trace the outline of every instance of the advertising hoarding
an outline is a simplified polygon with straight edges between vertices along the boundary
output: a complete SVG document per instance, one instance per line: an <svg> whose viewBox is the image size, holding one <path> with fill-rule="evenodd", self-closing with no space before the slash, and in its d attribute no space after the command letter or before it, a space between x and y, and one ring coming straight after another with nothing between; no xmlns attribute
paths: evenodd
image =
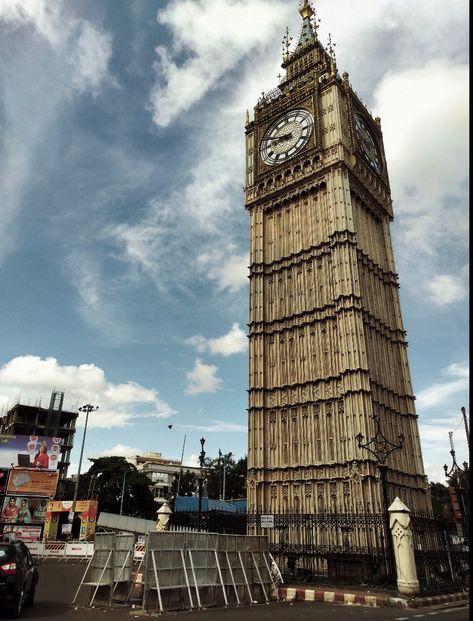
<svg viewBox="0 0 473 621"><path fill-rule="evenodd" d="M41 530L42 530L40 526L14 526L6 525L3 530L3 534L8 536L11 541L20 540L26 542L35 542L40 540L41 534Z"/></svg>
<svg viewBox="0 0 473 621"><path fill-rule="evenodd" d="M40 468L46 470L56 470L60 459L61 446L64 439L57 437L50 437L31 435L0 435L0 468L20 467L27 468Z"/></svg>
<svg viewBox="0 0 473 621"><path fill-rule="evenodd" d="M56 490L59 474L58 472L37 470L33 469L16 468L11 471L8 481L6 494L29 496L41 496L54 497Z"/></svg>
<svg viewBox="0 0 473 621"><path fill-rule="evenodd" d="M73 504L73 500L50 500L47 504L47 511L56 512L71 511ZM88 510L92 503L97 501L85 500L77 500L75 506L75 512L82 512Z"/></svg>
<svg viewBox="0 0 473 621"><path fill-rule="evenodd" d="M6 524L42 524L45 518L48 500L45 498L17 496L7 496L4 499L0 514L0 522Z"/></svg>

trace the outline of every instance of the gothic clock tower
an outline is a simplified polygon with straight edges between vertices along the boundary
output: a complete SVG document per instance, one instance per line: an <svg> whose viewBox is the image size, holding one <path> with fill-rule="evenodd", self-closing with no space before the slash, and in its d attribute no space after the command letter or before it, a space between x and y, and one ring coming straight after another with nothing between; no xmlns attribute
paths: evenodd
<svg viewBox="0 0 473 621"><path fill-rule="evenodd" d="M246 207L250 216L249 428L248 469L248 511L268 513L290 512L315 513L328 510L369 512L382 510L382 494L376 459L365 449L359 447L355 437L361 432L367 440L376 434L375 416L385 437L394 442L403 433L403 448L389 455L386 478L389 504L397 495L413 512L430 509L412 391L391 240L392 202L379 118L373 119L350 85L348 73L339 76L331 42L325 49L318 40L314 8L305 0L300 9L302 28L296 47L290 51L288 35L282 57L285 75L277 88L261 97L254 109L254 120L246 124Z"/></svg>

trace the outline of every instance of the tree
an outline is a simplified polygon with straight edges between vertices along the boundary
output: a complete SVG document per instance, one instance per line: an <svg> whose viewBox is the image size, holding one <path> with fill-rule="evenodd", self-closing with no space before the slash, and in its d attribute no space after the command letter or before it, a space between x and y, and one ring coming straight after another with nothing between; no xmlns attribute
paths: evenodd
<svg viewBox="0 0 473 621"><path fill-rule="evenodd" d="M194 496L197 492L197 481L195 473L186 470L185 472L182 472L179 488L179 496ZM166 489L164 496L169 502L171 509L174 510L175 499L177 495L177 491L179 482L179 472L176 472L170 489Z"/></svg>
<svg viewBox="0 0 473 621"><path fill-rule="evenodd" d="M247 460L246 456L236 461L231 457L227 457L225 461L225 499L246 498L246 482ZM207 492L209 498L218 499L223 496L223 458L206 459L205 467L207 474Z"/></svg>
<svg viewBox="0 0 473 621"><path fill-rule="evenodd" d="M441 520L453 521L453 515L450 498L449 496L447 487L439 482L429 482L429 492L431 497L433 514L434 518Z"/></svg>
<svg viewBox="0 0 473 621"><path fill-rule="evenodd" d="M99 510L119 514L122 497L122 490L124 484L123 505L123 515L152 519L156 518L157 507L150 489L151 481L145 474L139 471L123 457L110 456L101 458L91 459L92 465L87 473L81 475L79 484L78 499L88 499L92 497L99 500Z"/></svg>

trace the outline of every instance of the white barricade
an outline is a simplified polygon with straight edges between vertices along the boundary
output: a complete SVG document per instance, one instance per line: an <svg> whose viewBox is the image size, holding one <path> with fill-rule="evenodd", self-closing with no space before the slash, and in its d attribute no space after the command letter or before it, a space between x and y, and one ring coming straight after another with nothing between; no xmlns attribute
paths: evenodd
<svg viewBox="0 0 473 621"><path fill-rule="evenodd" d="M44 551L45 545L43 542L25 542L26 545L33 556L42 556L44 555Z"/></svg>
<svg viewBox="0 0 473 621"><path fill-rule="evenodd" d="M88 542L72 542L66 543L65 550L65 557L80 557L84 558L85 557L92 556L93 552L93 544L89 544ZM92 550L90 553L89 546L92 545Z"/></svg>

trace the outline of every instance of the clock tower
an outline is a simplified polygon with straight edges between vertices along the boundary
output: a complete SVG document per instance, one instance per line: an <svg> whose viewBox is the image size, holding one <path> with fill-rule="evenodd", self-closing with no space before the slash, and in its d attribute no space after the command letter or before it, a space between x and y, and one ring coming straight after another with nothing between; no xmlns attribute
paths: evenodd
<svg viewBox="0 0 473 621"><path fill-rule="evenodd" d="M376 419L384 436L394 444L402 432L403 446L388 457L386 476L388 503L398 496L414 512L430 510L408 363L406 336L402 321L390 230L393 212L380 120L372 117L350 85L348 74L339 75L331 41L325 48L318 39L314 8L305 0L300 9L302 27L296 46L291 50L287 33L282 47L284 76L276 89L261 96L254 109L254 120L246 119L246 205L250 218L250 263L248 513L316 513L324 511L379 512L384 507L377 460L356 442L359 432L367 439L376 436Z"/></svg>

